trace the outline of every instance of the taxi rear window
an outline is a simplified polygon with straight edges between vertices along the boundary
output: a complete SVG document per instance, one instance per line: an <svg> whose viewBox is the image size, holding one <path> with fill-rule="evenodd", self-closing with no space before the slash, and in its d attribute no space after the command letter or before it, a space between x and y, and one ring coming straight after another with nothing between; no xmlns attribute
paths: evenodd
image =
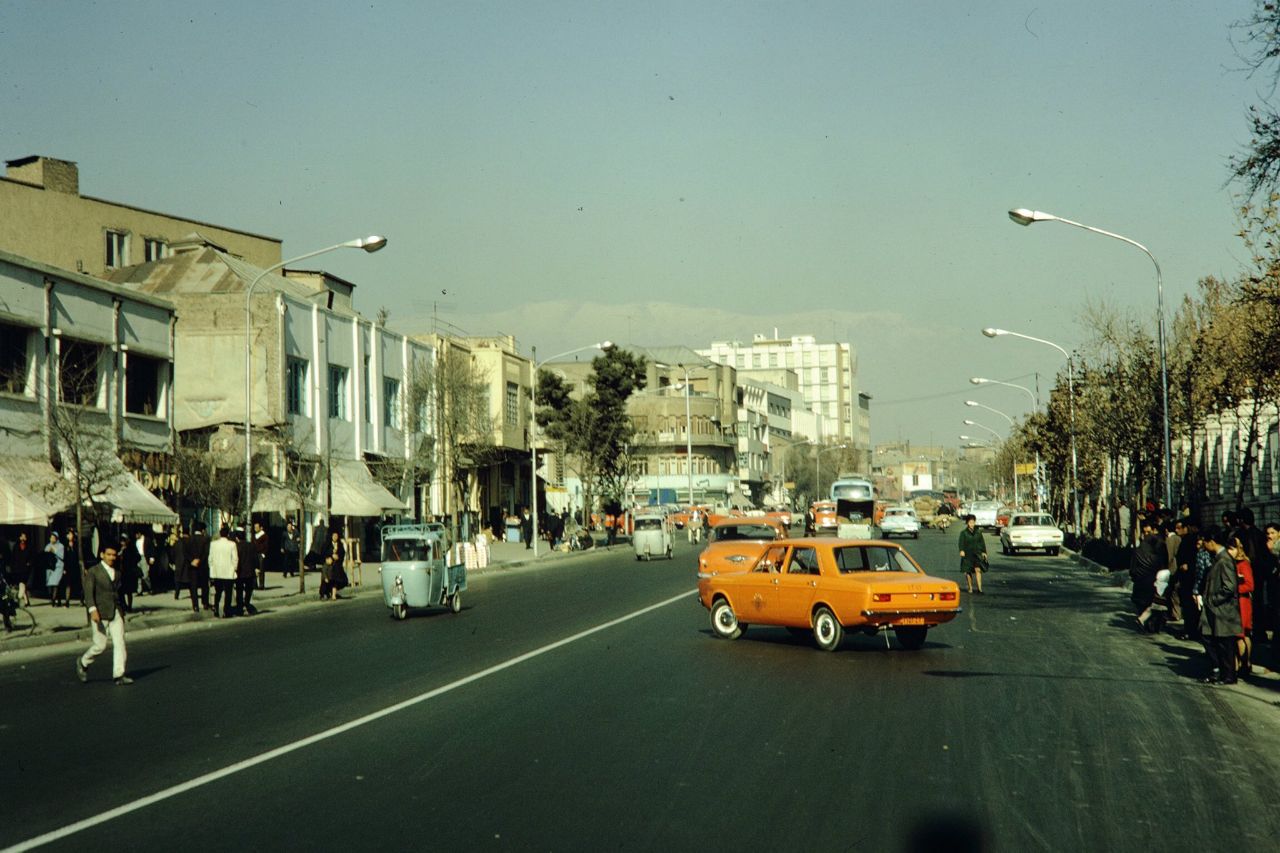
<svg viewBox="0 0 1280 853"><path fill-rule="evenodd" d="M900 572L919 573L919 569L899 549L871 546L847 546L834 549L835 561L839 571L843 573L872 572Z"/></svg>

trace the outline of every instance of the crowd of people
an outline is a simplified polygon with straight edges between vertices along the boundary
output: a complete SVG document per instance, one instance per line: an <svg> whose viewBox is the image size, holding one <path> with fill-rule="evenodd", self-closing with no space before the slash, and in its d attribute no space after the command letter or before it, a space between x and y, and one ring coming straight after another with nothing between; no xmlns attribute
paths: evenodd
<svg viewBox="0 0 1280 853"><path fill-rule="evenodd" d="M0 542L0 575L20 606L30 606L32 595L47 597L53 607L88 606L84 575L98 561L105 546L110 545L115 558L111 573L122 614L135 610L135 597L172 593L176 601L188 595L193 612L208 611L217 618L254 614L253 591L264 588L267 567L279 568L285 577L297 575L301 553L305 567L321 574L321 597L332 601L349 582L346 573L346 547L338 530L317 529L311 547L303 552L300 532L291 520L277 536L271 537L260 522L254 522L251 532L222 526L212 538L201 523L157 533L145 527L100 540L96 554L85 554L73 530L50 529L43 547L31 542L28 530L21 530L13 542Z"/></svg>
<svg viewBox="0 0 1280 853"><path fill-rule="evenodd" d="M1176 518L1157 510L1141 516L1129 572L1133 584L1131 598L1138 624L1144 631L1158 632L1168 625L1180 637L1200 641L1205 647L1207 664L1204 683L1231 684L1252 671L1255 650L1270 649L1273 662L1280 653L1280 522L1272 522L1259 529L1251 509L1244 508L1236 512L1224 512L1220 523L1201 528L1191 516Z"/></svg>

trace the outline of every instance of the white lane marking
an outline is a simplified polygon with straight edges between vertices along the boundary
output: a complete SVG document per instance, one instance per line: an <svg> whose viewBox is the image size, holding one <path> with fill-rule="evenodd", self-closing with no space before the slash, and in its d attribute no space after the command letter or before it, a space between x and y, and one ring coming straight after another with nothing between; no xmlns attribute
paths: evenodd
<svg viewBox="0 0 1280 853"><path fill-rule="evenodd" d="M697 592L691 590L541 647L429 691L340 725L165 789L61 828L4 848L0 853L13 853L29 850L70 836L127 814L200 787L368 724L502 671L559 648L671 604Z"/></svg>

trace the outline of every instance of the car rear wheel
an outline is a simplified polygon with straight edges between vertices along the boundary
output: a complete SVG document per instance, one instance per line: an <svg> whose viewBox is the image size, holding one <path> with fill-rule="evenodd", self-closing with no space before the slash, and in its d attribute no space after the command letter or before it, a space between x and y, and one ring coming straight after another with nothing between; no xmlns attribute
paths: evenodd
<svg viewBox="0 0 1280 853"><path fill-rule="evenodd" d="M843 628L830 609L825 606L821 606L814 612L813 623L813 632L814 640L818 648L825 651L835 651L839 646L843 637Z"/></svg>
<svg viewBox="0 0 1280 853"><path fill-rule="evenodd" d="M710 620L712 631L717 637L730 640L737 639L742 633L742 627L739 623L737 617L728 601L720 597L713 603L710 613Z"/></svg>
<svg viewBox="0 0 1280 853"><path fill-rule="evenodd" d="M455 592L449 599L448 606L450 611L455 614L459 613L462 609L460 592Z"/></svg>
<svg viewBox="0 0 1280 853"><path fill-rule="evenodd" d="M927 635L928 628L924 626L899 626L894 628L895 637L900 645L906 650L919 650L923 645Z"/></svg>

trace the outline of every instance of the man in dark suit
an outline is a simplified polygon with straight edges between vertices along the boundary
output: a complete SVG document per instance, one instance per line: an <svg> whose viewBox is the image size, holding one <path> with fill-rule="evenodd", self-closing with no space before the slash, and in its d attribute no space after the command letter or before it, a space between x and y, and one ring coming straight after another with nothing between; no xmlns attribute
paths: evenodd
<svg viewBox="0 0 1280 853"><path fill-rule="evenodd" d="M87 668L106 648L109 639L113 649L113 676L115 684L122 686L132 684L133 680L125 674L127 658L123 609L120 605L121 572L115 568L117 549L110 544L103 546L100 562L87 569L83 574L84 598L93 630L93 640L89 649L75 661L76 676L82 683L87 681Z"/></svg>

